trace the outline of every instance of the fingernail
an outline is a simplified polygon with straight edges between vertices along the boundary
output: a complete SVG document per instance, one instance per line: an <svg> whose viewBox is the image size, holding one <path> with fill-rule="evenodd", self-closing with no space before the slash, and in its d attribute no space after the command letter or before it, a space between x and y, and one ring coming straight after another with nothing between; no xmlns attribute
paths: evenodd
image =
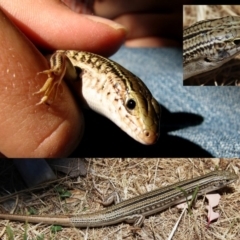
<svg viewBox="0 0 240 240"><path fill-rule="evenodd" d="M126 33L128 32L126 28L122 25L111 20L95 16L91 16L87 15L85 17L95 22L97 22L105 24L113 28L118 30L121 29L125 31Z"/></svg>

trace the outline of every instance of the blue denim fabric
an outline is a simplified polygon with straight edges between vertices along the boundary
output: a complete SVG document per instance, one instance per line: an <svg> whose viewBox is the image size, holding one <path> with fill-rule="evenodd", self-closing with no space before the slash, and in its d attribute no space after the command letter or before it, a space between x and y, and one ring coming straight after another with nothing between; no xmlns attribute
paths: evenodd
<svg viewBox="0 0 240 240"><path fill-rule="evenodd" d="M132 49L123 47L111 58L130 70L141 78L146 84L152 92L155 97L163 107L161 133L162 131L161 141L164 147L171 148L173 152L177 149L177 153L179 153L179 157L191 155L191 148L195 145L200 147L204 151L199 151L199 156L211 155L215 157L240 157L240 88L231 86L217 87L200 87L182 86L182 50L174 48L158 48ZM178 141L169 142L166 147L164 143L164 138L168 138L169 136L178 137ZM180 144L184 149L180 151L179 146L174 144ZM175 155L169 152L169 157ZM162 156L160 149L159 156ZM168 155L162 154L167 158ZM185 140L189 141L188 145Z"/></svg>

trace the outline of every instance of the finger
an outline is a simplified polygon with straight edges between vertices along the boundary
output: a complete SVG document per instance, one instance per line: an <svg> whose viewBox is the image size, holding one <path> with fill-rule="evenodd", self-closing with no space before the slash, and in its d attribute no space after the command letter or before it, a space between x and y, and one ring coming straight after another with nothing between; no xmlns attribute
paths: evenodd
<svg viewBox="0 0 240 240"><path fill-rule="evenodd" d="M70 49L90 51L104 55L109 55L117 50L124 40L127 31L120 25L109 20L93 16L78 14L72 11L63 3L57 0L35 0L37 1L27 0L22 1L14 0L8 1L0 0L0 4L2 9L5 13L20 29L35 44L42 48L53 49Z"/></svg>
<svg viewBox="0 0 240 240"><path fill-rule="evenodd" d="M125 42L125 46L130 47L136 47L140 48L147 47L181 47L179 43L177 41L165 38L157 37L142 37L144 38L140 38L130 39Z"/></svg>
<svg viewBox="0 0 240 240"><path fill-rule="evenodd" d="M93 4L94 0L87 0L89 1L81 0L61 0L62 2L72 10L75 12L82 14L88 14L92 15L94 13L93 10Z"/></svg>
<svg viewBox="0 0 240 240"><path fill-rule="evenodd" d="M1 51L0 58L0 130L0 152L7 157L60 157L69 155L73 150L78 142L83 130L82 114L77 111L77 107L65 85L63 85L63 91L57 103L50 106L44 105L36 106L36 103L40 101L40 96L31 95L38 90L42 86L46 79L45 75L39 75L36 79L36 73L48 68L46 60L36 49L10 22L4 14L0 11L0 47Z"/></svg>
<svg viewBox="0 0 240 240"><path fill-rule="evenodd" d="M178 14L129 14L123 15L115 19L115 21L123 25L127 28L129 33L127 39L141 38L146 37L153 36L157 36L165 38L169 38L179 40L182 38L182 14Z"/></svg>
<svg viewBox="0 0 240 240"><path fill-rule="evenodd" d="M135 13L139 12L143 13L152 12L159 12L163 13L177 11L175 10L183 12L182 11L182 5L183 5L182 1L176 1L172 2L168 0L156 1L158 0L130 0L132 1L127 0L115 1L109 0L105 0L103 1L94 1L93 9L95 14L102 17L113 19L121 15L123 15L129 13Z"/></svg>

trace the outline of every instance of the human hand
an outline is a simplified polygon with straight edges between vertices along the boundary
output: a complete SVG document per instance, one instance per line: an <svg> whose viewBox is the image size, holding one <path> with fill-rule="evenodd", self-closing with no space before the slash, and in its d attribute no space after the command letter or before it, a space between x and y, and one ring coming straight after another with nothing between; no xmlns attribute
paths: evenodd
<svg viewBox="0 0 240 240"><path fill-rule="evenodd" d="M124 39L126 32L121 26L106 19L101 19L97 17L80 15L73 12L56 0L39 0L33 1L29 0L19 1L15 0L9 1L0 0L0 4L2 12L0 10L0 47L1 51L0 60L0 86L0 130L1 134L0 143L0 152L7 157L59 157L68 156L77 145L80 140L83 130L83 125L82 114L68 89L64 83L60 101L50 106L44 105L36 106L40 99L40 96L32 94L40 89L47 77L43 75L36 76L37 73L49 68L46 60L40 52L35 47L46 50L65 49L79 49L98 53L107 56L113 53L120 46ZM18 29L7 19L9 18L18 28ZM27 40L26 35L31 41Z"/></svg>
<svg viewBox="0 0 240 240"><path fill-rule="evenodd" d="M125 45L131 47L154 47L177 46L181 46L182 36L182 11L183 1L178 2L174 1L167 1L147 0L143 1L135 0L123 0L119 1L105 0L61 0L74 11L79 13L92 14L115 21L126 27L128 30L128 34L126 40ZM187 4L192 0L188 0L184 2Z"/></svg>
<svg viewBox="0 0 240 240"><path fill-rule="evenodd" d="M107 0L101 1L95 0L92 9L96 15L110 19L125 26L128 30L126 45L132 47L151 47L174 46L180 46L182 39L182 1L178 2L174 1L166 1L148 0L144 1L134 0L125 0L117 1Z"/></svg>

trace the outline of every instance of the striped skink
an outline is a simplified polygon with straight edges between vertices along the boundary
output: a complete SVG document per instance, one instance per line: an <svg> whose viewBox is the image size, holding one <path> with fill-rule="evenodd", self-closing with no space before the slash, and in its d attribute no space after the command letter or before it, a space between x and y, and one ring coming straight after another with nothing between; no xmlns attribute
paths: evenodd
<svg viewBox="0 0 240 240"><path fill-rule="evenodd" d="M72 227L101 227L116 224L122 222L133 223L136 227L140 227L143 223L145 217L156 213L186 200L186 198L191 199L197 188L198 190L196 196L202 195L220 189L233 182L239 177L236 174L229 171L214 171L205 175L186 180L149 192L121 202L100 211L94 213L68 216L53 216L55 215L47 216L37 216L4 214L0 214L1 219L35 223L54 224Z"/></svg>
<svg viewBox="0 0 240 240"><path fill-rule="evenodd" d="M80 51L68 50L58 50L51 56L50 63L50 69L40 73L48 74L48 78L42 88L36 93L43 93L43 96L39 104L49 102L51 95L55 97L59 85L64 77L72 82L82 79L80 85L80 89L76 89L78 94L82 100L84 105L105 116L112 121L124 131L140 143L148 145L156 143L159 136L160 122L160 106L143 82L136 76L132 73L113 61L92 53Z"/></svg>
<svg viewBox="0 0 240 240"><path fill-rule="evenodd" d="M202 73L212 70L221 66L225 63L230 60L236 55L240 53L240 16L228 16L222 18L206 20L200 21L187 28L184 29L183 34L183 80Z"/></svg>

